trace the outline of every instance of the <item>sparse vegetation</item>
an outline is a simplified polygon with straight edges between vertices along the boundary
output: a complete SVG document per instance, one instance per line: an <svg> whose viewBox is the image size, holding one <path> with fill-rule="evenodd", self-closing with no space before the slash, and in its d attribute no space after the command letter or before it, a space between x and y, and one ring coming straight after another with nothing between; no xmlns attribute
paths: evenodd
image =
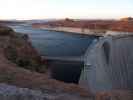
<svg viewBox="0 0 133 100"><path fill-rule="evenodd" d="M46 66L42 63L41 58L40 56L32 46L30 42L29 44L28 37L27 35L14 32L12 29L4 26L0 26L0 36L1 40L0 43L2 48L3 46L5 56L8 60L12 62L21 67L32 70L33 71L41 72L45 72L46 70Z"/></svg>
<svg viewBox="0 0 133 100"><path fill-rule="evenodd" d="M0 36L4 36L11 35L11 33L14 31L12 29L8 27L0 26Z"/></svg>

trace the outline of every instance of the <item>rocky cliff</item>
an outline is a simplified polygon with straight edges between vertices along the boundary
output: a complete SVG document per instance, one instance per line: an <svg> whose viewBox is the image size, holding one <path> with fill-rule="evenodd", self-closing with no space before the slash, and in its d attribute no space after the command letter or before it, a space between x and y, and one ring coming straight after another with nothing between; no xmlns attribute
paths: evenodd
<svg viewBox="0 0 133 100"><path fill-rule="evenodd" d="M27 35L14 32L11 28L2 26L0 26L0 47L1 51L8 60L16 64L21 67L25 67L24 68L40 72L44 70L46 66L42 63L41 58L40 56L32 46L32 44L28 41L28 37Z"/></svg>
<svg viewBox="0 0 133 100"><path fill-rule="evenodd" d="M133 32L133 20L128 20L124 19L126 20L121 20L116 22L110 26L110 30L118 31L123 32Z"/></svg>

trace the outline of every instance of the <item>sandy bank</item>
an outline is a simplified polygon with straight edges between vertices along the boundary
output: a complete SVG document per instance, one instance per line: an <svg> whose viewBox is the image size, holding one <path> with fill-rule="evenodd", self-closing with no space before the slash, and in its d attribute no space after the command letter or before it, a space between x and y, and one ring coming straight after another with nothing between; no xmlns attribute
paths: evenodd
<svg viewBox="0 0 133 100"><path fill-rule="evenodd" d="M41 26L38 28L42 29L52 31L65 32L78 34L89 35L103 36L106 32L105 30L93 30L86 28L83 29L83 28L67 27L49 27ZM37 28L36 26L35 28Z"/></svg>

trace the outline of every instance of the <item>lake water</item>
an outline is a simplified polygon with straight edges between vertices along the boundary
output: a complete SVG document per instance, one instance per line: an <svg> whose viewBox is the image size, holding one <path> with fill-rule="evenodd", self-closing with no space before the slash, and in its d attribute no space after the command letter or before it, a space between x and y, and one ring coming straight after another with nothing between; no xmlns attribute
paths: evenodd
<svg viewBox="0 0 133 100"><path fill-rule="evenodd" d="M88 47L95 38L96 40L96 37L92 36L91 37L89 36L74 34L69 33L65 32L60 32L48 31L40 29L35 29L33 28L29 25L13 25L15 26L11 26L15 31L23 33L28 34L29 38L30 36L30 41L31 41L33 46L37 49L42 56L58 57L69 56L79 56L84 55L85 52Z"/></svg>

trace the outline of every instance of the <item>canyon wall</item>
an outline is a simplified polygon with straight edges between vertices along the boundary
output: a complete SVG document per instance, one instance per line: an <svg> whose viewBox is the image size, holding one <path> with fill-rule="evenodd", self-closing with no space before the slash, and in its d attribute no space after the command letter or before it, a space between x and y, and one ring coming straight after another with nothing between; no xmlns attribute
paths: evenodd
<svg viewBox="0 0 133 100"><path fill-rule="evenodd" d="M93 92L100 91L116 89L133 89L133 55L132 50L133 52L133 45L132 47L133 41L133 36L131 35L116 35L112 36L107 36L99 38L99 40L94 44L90 47L88 49L85 55L84 61L85 59L85 65L83 70L81 76L79 84L82 86L92 90Z"/></svg>

